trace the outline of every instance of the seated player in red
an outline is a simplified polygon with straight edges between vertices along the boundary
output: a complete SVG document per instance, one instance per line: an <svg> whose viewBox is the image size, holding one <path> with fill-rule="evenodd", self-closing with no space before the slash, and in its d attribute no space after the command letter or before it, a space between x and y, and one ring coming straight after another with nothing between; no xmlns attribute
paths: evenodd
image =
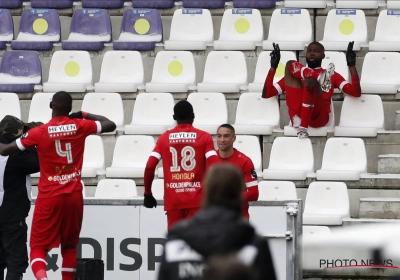
<svg viewBox="0 0 400 280"><path fill-rule="evenodd" d="M353 49L354 42L350 42L346 54L346 58L351 76L351 84L347 81L338 73L334 71L334 64L331 62L326 70L321 67L322 61L325 57L325 50L323 45L318 42L313 42L308 45L306 53L306 57L307 67L294 60L287 61L284 78L273 84L274 76L280 60L280 50L278 44L273 44L274 49L271 53L271 67L266 78L262 94L262 98L269 98L286 92L286 101L292 126L298 128L298 138L308 138L307 128L310 127L316 128L325 126L328 123L332 97L334 88L340 89L344 93L356 97L361 97L360 80L355 66L356 62L356 55Z"/></svg>

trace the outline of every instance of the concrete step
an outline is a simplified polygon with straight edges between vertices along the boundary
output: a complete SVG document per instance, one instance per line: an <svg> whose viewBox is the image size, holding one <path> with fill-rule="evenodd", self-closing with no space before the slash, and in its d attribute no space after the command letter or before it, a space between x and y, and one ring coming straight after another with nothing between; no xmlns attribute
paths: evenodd
<svg viewBox="0 0 400 280"><path fill-rule="evenodd" d="M382 198L376 197L370 198L360 198L360 203L359 218L380 219L400 219L400 198L395 198L391 197L391 198L386 197Z"/></svg>
<svg viewBox="0 0 400 280"><path fill-rule="evenodd" d="M400 169L399 171L398 167L400 164L400 154L387 154L383 155L379 155L378 158L378 173L383 174L400 174Z"/></svg>

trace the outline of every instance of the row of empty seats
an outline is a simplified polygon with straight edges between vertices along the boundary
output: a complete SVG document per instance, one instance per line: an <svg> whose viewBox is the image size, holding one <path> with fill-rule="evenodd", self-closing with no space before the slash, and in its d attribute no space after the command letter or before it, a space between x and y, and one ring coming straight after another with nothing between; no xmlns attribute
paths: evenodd
<svg viewBox="0 0 400 280"><path fill-rule="evenodd" d="M328 6L335 6L338 8L349 8L372 9L376 9L383 6L390 8L400 8L400 3L396 0L368 0L364 1L354 0L304 0L285 0L281 1L273 0L232 0L231 2L234 7L241 8L272 8L277 4L282 4L286 7L309 8L325 8ZM129 4L136 8L155 8L159 9L172 8L176 5L182 5L186 8L223 8L226 4L226 0L183 0L179 1L171 0L130 0L132 1L120 0L105 1L99 0L81 0L82 6L88 8L105 8L112 9L125 7L123 6ZM75 0L60 0L56 1L48 0L30 0L30 4L33 8L72 8L74 4ZM24 2L29 2L26 0L0 0L0 8L8 8L12 9L21 8Z"/></svg>
<svg viewBox="0 0 400 280"><path fill-rule="evenodd" d="M131 5L135 8L152 8L161 9L172 8L176 5L179 4L186 8L208 8L212 9L219 8L224 8L226 0L183 0L179 1L171 0L133 0L129 1L125 0L110 0L106 1L100 0L80 0L81 4L83 8L92 8L119 9L125 7L123 6ZM53 8L58 9L73 8L75 0L59 0L55 1L47 0L30 0L31 7L36 8ZM277 0L233 0L232 5L238 8L274 8ZM26 0L0 0L0 8L14 9L23 7L23 3L30 3Z"/></svg>
<svg viewBox="0 0 400 280"><path fill-rule="evenodd" d="M344 218L350 218L349 198L346 184L342 182L312 182L308 188L304 207L303 220L303 224L308 225L341 225ZM111 199L131 199L137 197L138 193L135 181L130 179L103 179L98 182L95 193L94 198ZM258 201L296 200L297 196L295 184L290 181L260 181L258 186L259 190L259 196ZM160 200L164 199L164 179L154 179L152 186L152 192L154 197Z"/></svg>
<svg viewBox="0 0 400 280"><path fill-rule="evenodd" d="M231 9L225 10L222 20L219 39L214 41L214 30L210 11L206 9L177 9L174 13L171 25L170 39L165 41L165 50L204 50L209 46L213 46L214 50L253 50L258 46L263 46L263 49L272 50L272 42L279 43L281 50L303 50L313 39L312 23L308 9L275 9L271 18L268 39L263 41L263 24L260 11L256 9ZM367 37L368 32L365 14L362 10L348 10L332 9L328 14L325 25L324 36L321 42L327 50L346 50L349 41L354 41L354 49L358 50L369 45L369 49L375 51L400 51L400 34L394 30L400 23L400 18L396 10L381 10L376 27L375 39L368 44ZM19 50L51 50L54 44L61 41L61 28L57 11L50 9L30 9L23 12L17 38L13 40L13 24L10 10L1 9L0 14L0 39L4 50L7 42L11 42L11 48ZM119 39L113 41L112 45L115 50L154 50L157 44L163 43L163 29L160 12L155 9L130 9L125 11L122 19ZM81 50L98 51L104 49L104 44L111 43L112 39L111 19L107 10L101 9L80 9L75 11L73 15L68 39L61 42L63 50Z"/></svg>
<svg viewBox="0 0 400 280"><path fill-rule="evenodd" d="M269 70L269 51L260 52L255 71L255 77L253 83L248 83L248 75L246 59L244 53L240 51L213 51L208 54L205 65L203 81L196 84L196 73L195 60L192 52L186 51L158 51L154 64L151 82L145 83L143 61L140 53L136 51L110 51L105 53L102 63L99 81L93 85L93 73L90 55L88 51L58 51L53 54L50 65L48 81L42 84L42 69L39 54L34 51L7 51L3 55L0 67L0 92L33 92L36 86L36 91L53 92L63 90L71 92L84 92L88 91L103 92L136 92L141 89L150 92L159 92L182 93L194 91L207 92L237 93L246 91L255 92L261 92L264 86L265 80ZM393 94L397 93L400 86L400 53L394 52L368 52L364 59L361 78L361 88L363 93ZM336 65L336 71L346 79L350 79L344 53L327 51L322 67L332 62ZM275 75L274 82L284 77L286 61L295 60L297 56L292 52L282 51L282 58Z"/></svg>
<svg viewBox="0 0 400 280"><path fill-rule="evenodd" d="M140 93L137 97L133 110L131 123L125 125L123 103L120 95L116 93L89 93L84 96L81 110L104 115L116 123L118 129L126 134L147 135L159 135L177 124L172 118L175 101L171 93ZM334 115L332 110L330 122L324 128L309 128L310 136L326 136L328 132L334 132L334 136L351 137L376 137L378 133L384 132L384 112L381 98L376 95L363 95L359 98L346 96L343 102L339 125L334 126ZM244 93L239 97L234 126L237 134L248 135L270 135L275 131L280 131L280 112L277 98L262 99L259 93ZM193 125L211 134L215 134L219 125L228 122L227 104L225 97L222 93L202 93L194 92L189 95L188 100L193 106L196 117ZM40 121L46 124L51 118L51 110L48 105L54 93L36 93L32 99L30 107L28 121ZM21 118L21 111L18 96L14 93L0 93L0 119L8 114ZM289 125L284 127L284 136L297 136L297 130Z"/></svg>

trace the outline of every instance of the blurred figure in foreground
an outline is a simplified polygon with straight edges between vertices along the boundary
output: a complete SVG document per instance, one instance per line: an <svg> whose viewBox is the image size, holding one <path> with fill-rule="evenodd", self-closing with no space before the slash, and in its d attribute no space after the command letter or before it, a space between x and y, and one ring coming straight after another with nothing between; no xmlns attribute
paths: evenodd
<svg viewBox="0 0 400 280"><path fill-rule="evenodd" d="M246 188L243 176L237 168L231 165L219 164L212 167L206 176L204 183L204 195L203 208L190 220L181 222L172 228L168 234L161 263L158 280L173 280L177 279L196 280L203 279L203 271L208 260L214 256L224 256L233 255L255 273L255 280L267 279L272 280L276 279L274 268L267 240L256 234L254 229L241 214L243 203L243 193Z"/></svg>

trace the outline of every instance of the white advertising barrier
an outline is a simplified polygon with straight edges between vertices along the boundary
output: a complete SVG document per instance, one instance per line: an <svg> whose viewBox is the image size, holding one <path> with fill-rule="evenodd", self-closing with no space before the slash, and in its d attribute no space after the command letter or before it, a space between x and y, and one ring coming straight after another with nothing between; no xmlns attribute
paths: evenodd
<svg viewBox="0 0 400 280"><path fill-rule="evenodd" d="M157 208L147 209L142 206L143 199L123 200L109 199L92 199L86 198L85 202L83 224L80 236L80 243L78 247L77 258L95 258L104 260L105 280L156 280L167 231L167 220L163 206L163 201L159 201ZM299 236L301 232L301 221L302 205L301 200L288 201L255 202L250 205L250 221L261 235L269 237L269 242L279 280L302 279L299 263ZM47 272L49 280L61 280L61 270L62 258L59 249L53 249L47 255ZM32 205L27 221L29 230L28 235L28 243L34 205ZM35 279L29 266L23 279L30 280Z"/></svg>

